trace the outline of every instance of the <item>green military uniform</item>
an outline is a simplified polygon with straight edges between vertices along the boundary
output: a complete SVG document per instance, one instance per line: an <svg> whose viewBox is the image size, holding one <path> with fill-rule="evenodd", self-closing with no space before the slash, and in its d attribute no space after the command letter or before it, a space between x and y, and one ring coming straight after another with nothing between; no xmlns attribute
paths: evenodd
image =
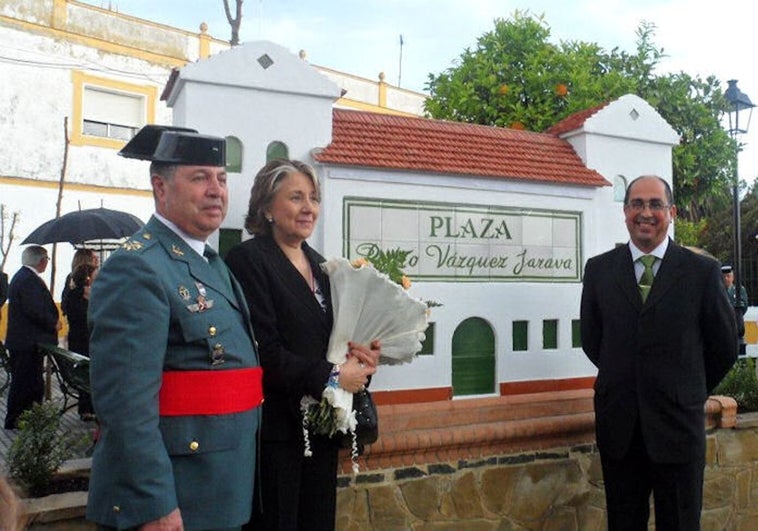
<svg viewBox="0 0 758 531"><path fill-rule="evenodd" d="M161 222L154 218L106 262L93 286L90 305L91 347L91 377L95 409L102 428L94 451L87 518L116 528L129 527L164 516L179 506L186 529L205 529L238 526L248 521L254 474L255 436L258 420L258 409L222 415L158 416L158 395L164 371L192 370L221 371L258 365L241 291L230 292L207 262Z"/></svg>

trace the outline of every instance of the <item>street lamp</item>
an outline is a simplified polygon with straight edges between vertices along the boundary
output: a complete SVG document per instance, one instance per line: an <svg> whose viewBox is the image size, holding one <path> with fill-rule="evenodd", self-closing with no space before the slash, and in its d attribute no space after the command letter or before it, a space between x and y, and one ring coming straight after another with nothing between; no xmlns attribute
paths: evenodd
<svg viewBox="0 0 758 531"><path fill-rule="evenodd" d="M741 270L742 262L741 223L739 193L738 161L740 146L736 135L747 133L749 127L752 110L755 106L747 95L742 92L737 86L737 80L729 80L727 89L724 95L728 104L727 109L729 124L728 132L735 141L736 146L733 183L733 220L734 228L733 232L734 258L733 270L734 274L735 304L737 311L744 313L743 303L741 295ZM740 123L740 111L747 111L747 119L743 116L744 127Z"/></svg>

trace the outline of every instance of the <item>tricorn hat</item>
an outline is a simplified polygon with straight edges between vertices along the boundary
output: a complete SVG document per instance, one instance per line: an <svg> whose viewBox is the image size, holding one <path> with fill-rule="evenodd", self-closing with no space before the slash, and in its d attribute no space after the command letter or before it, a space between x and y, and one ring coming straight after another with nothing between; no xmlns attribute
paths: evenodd
<svg viewBox="0 0 758 531"><path fill-rule="evenodd" d="M722 275L723 274L731 273L733 270L733 269L731 265L723 265L721 268Z"/></svg>
<svg viewBox="0 0 758 531"><path fill-rule="evenodd" d="M199 134L195 129L168 126L153 125L146 125L118 152L122 157L176 165L226 166L225 138Z"/></svg>

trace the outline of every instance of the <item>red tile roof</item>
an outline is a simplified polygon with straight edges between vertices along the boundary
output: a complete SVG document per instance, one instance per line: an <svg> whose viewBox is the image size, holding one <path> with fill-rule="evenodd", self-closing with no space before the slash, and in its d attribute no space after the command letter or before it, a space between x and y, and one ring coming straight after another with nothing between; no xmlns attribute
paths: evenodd
<svg viewBox="0 0 758 531"><path fill-rule="evenodd" d="M342 109L333 109L333 141L314 157L318 162L330 164L502 178L551 183L593 186L605 186L610 184L597 172L587 168L568 142L550 134L413 117L405 117Z"/></svg>
<svg viewBox="0 0 758 531"><path fill-rule="evenodd" d="M595 107L574 113L546 130L546 133L558 136L564 133L578 129L584 125L584 122L600 110L609 104L611 102L605 102Z"/></svg>

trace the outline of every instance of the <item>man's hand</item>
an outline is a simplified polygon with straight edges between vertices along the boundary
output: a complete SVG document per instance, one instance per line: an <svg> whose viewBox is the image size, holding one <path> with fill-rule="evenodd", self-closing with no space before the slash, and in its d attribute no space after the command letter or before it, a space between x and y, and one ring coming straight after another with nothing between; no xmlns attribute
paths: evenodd
<svg viewBox="0 0 758 531"><path fill-rule="evenodd" d="M183 523L179 507L170 512L169 514L154 521L144 524L141 528L142 531L184 531Z"/></svg>

